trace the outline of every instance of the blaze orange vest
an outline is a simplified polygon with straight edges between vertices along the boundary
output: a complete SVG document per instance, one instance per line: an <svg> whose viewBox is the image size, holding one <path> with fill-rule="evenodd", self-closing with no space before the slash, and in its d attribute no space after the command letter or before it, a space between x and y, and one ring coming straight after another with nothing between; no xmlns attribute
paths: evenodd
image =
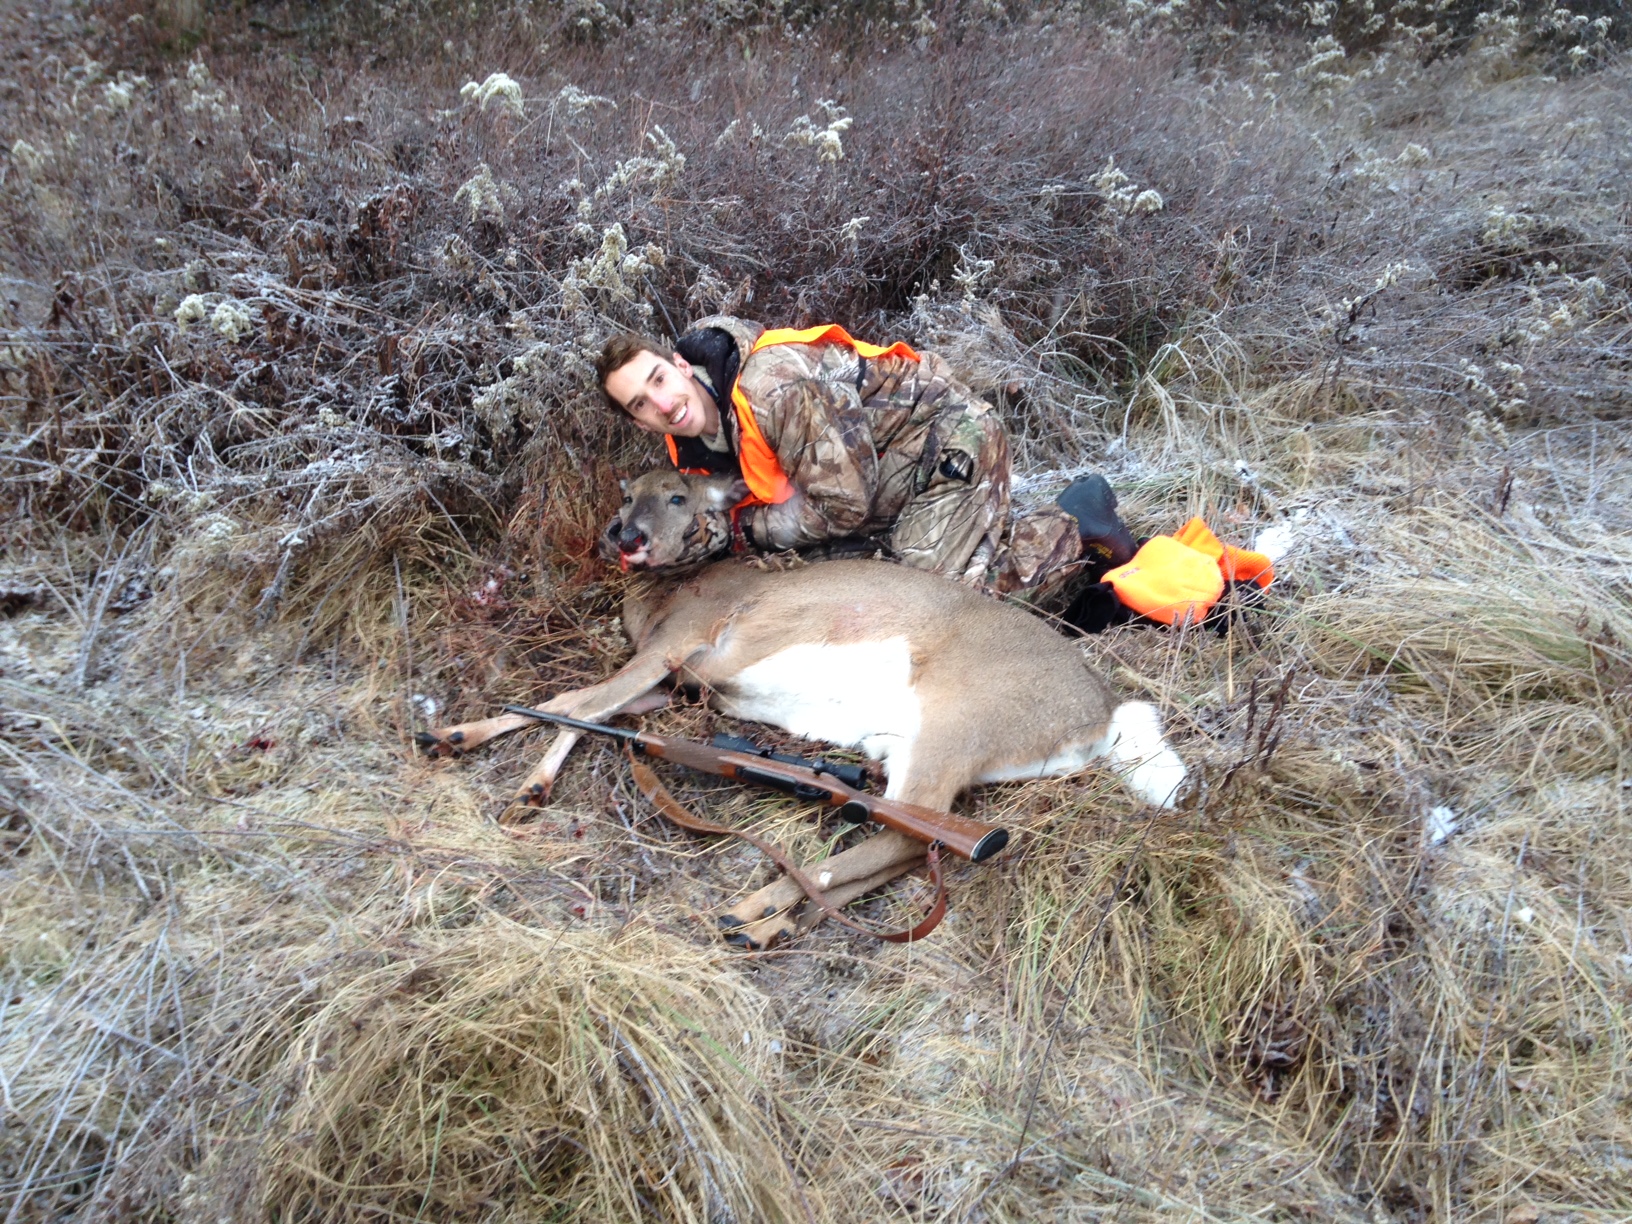
<svg viewBox="0 0 1632 1224"><path fill-rule="evenodd" d="M731 387L731 400L736 412L738 431L738 459L743 477L750 491L738 507L760 504L780 504L793 496L794 488L782 467L774 449L764 436L759 426L752 406L739 386ZM773 345L782 344L838 343L848 347L864 358L901 357L917 362L920 356L903 342L881 346L853 339L843 328L834 323L802 329L770 329L763 332L750 349L749 356ZM664 437L671 461L679 467L678 451L673 435Z"/></svg>
<svg viewBox="0 0 1632 1224"><path fill-rule="evenodd" d="M1174 536L1154 536L1145 543L1130 562L1106 572L1102 580L1111 583L1119 601L1136 612L1169 625L1198 623L1222 596L1226 581L1251 581L1264 588L1273 580L1273 564L1268 556L1223 544L1200 518L1193 518Z"/></svg>

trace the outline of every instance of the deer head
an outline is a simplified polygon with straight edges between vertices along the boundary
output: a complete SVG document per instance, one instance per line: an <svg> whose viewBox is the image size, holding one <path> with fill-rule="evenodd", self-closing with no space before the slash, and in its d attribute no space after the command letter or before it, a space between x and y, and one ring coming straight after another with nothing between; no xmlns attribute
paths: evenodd
<svg viewBox="0 0 1632 1224"><path fill-rule="evenodd" d="M631 481L620 482L624 493L620 510L603 531L599 544L602 556L625 571L662 572L691 567L728 551L731 543L731 509L749 492L741 478L728 475L688 475L666 468L649 471Z"/></svg>

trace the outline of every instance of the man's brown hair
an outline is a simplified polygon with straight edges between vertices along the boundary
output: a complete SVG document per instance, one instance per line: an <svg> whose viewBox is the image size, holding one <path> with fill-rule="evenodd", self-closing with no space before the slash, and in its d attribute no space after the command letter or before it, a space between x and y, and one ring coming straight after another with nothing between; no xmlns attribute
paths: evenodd
<svg viewBox="0 0 1632 1224"><path fill-rule="evenodd" d="M639 333L624 332L613 335L605 344L596 362L598 384L609 407L621 411L625 408L606 391L608 377L645 351L667 360L672 350Z"/></svg>

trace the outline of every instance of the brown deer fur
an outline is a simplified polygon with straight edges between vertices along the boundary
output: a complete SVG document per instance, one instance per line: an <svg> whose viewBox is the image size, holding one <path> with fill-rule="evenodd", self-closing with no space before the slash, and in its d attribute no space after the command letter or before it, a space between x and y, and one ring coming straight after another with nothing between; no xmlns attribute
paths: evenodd
<svg viewBox="0 0 1632 1224"><path fill-rule="evenodd" d="M1162 736L1155 709L1142 702L1120 702L1072 643L1034 616L934 574L875 560L846 560L777 570L730 561L712 564L668 589L658 602L626 605L625 623L635 644L634 657L606 681L553 698L543 709L596 722L663 703L655 688L667 679L703 686L721 711L862 751L884 763L889 797L943 810L974 783L1068 774L1103 756L1139 798L1170 806L1185 770ZM689 477L667 470L645 474L629 486L622 511L602 542L631 569L663 571L697 564L728 537L729 509L741 492L728 477ZM923 861L925 846L888 829L808 870L820 886L841 904ZM720 918L733 942L756 948L806 928L821 916L785 876L747 897ZM432 753L457 754L534 721L518 714L433 731L421 739ZM564 729L515 797L520 803L542 805L578 733Z"/></svg>

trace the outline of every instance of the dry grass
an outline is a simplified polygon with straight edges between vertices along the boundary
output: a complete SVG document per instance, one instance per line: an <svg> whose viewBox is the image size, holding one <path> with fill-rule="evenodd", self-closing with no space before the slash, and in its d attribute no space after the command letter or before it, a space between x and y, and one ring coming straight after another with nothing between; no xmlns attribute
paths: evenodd
<svg viewBox="0 0 1632 1224"><path fill-rule="evenodd" d="M5 292L0 300L0 1220L1257 1220L1601 1222L1632 1220L1631 532L1627 66L1598 45L1575 75L1552 15L1470 43L1370 42L1354 5L1333 18L1353 56L1300 74L1317 50L1277 5L1227 12L1279 25L1279 36L1115 12L940 7L656 10L643 31L598 5L215 13L184 3L7 11L0 34L20 50L0 110ZM954 912L931 941L898 949L822 928L784 951L728 956L707 918L769 870L748 848L702 844L656 822L609 751L582 748L536 822L499 824L498 804L542 748L535 736L451 765L413 758L414 727L560 691L617 665L619 584L591 555L617 469L651 458L587 391L584 357L611 326L683 320L727 303L777 322L831 317L942 349L998 398L1019 439L1022 492L1042 498L1074 471L1107 470L1140 532L1203 513L1233 540L1275 525L1290 547L1268 606L1224 637L1127 628L1083 644L1123 688L1158 700L1198 783L1179 811L1150 820L1106 776L988 788L966 806L1019 832L1003 859L953 872ZM681 796L813 855L839 834L778 799L675 777ZM822 98L854 115L837 164L782 138ZM521 83L525 114L460 101L459 86L502 69ZM1128 214L1098 180L1109 156L1165 209ZM925 886L908 880L862 906L881 923L917 912ZM688 706L653 717L662 730L706 737L716 716ZM615 271L592 258L615 222L636 262ZM236 340L213 323L224 301L251 315ZM486 165L497 195L458 194Z"/></svg>

